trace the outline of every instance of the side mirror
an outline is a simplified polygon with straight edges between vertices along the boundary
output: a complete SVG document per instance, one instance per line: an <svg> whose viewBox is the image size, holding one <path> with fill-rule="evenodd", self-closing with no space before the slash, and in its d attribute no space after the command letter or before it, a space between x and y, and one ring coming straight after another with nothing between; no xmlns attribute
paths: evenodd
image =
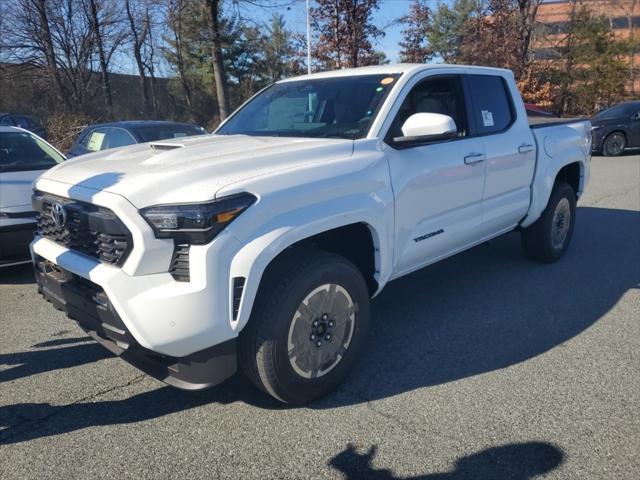
<svg viewBox="0 0 640 480"><path fill-rule="evenodd" d="M404 123L401 128L403 136L393 138L394 142L398 144L415 144L446 140L453 138L457 136L457 128L454 120L449 116L436 113L417 113L410 116Z"/></svg>
<svg viewBox="0 0 640 480"><path fill-rule="evenodd" d="M634 114L631 118L631 119L636 121L640 120L640 112L638 112Z"/></svg>

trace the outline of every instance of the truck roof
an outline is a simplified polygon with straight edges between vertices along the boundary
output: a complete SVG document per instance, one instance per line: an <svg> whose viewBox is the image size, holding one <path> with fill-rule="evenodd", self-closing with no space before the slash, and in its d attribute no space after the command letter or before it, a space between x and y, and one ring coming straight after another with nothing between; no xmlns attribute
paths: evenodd
<svg viewBox="0 0 640 480"><path fill-rule="evenodd" d="M321 72L289 78L276 82L279 83L308 79L314 79L344 77L359 75L376 75L410 73L414 73L420 71L442 69L448 69L465 70L474 69L486 71L493 70L497 74L511 73L510 70L492 67L474 66L469 65L437 64L403 63L394 63L396 64L377 65Z"/></svg>

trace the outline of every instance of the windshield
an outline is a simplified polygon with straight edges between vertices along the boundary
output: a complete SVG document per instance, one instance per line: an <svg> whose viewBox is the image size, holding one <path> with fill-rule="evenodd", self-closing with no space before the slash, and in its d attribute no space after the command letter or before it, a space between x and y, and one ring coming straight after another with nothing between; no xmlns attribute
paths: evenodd
<svg viewBox="0 0 640 480"><path fill-rule="evenodd" d="M620 117L631 116L635 111L640 110L640 104L622 104L606 109L594 115L593 119L604 119Z"/></svg>
<svg viewBox="0 0 640 480"><path fill-rule="evenodd" d="M257 136L284 136L322 138L340 138L357 139L366 136L378 110L397 79L400 75L359 75L355 76L292 81L272 85L259 94L232 116L216 133L225 135L238 134Z"/></svg>
<svg viewBox="0 0 640 480"><path fill-rule="evenodd" d="M26 132L2 132L0 135L0 172L22 171L33 170L44 170L52 167L64 161L64 157L44 141Z"/></svg>
<svg viewBox="0 0 640 480"><path fill-rule="evenodd" d="M163 125L156 125L140 126L133 129L142 143L162 140L167 139L180 138L189 136L202 135L207 133L203 128L193 125L169 124Z"/></svg>

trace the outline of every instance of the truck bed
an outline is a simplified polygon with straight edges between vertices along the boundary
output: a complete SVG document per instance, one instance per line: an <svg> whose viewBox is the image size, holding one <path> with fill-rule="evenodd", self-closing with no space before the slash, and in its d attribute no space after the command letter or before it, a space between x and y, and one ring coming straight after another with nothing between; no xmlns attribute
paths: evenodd
<svg viewBox="0 0 640 480"><path fill-rule="evenodd" d="M565 125L573 123L589 120L584 118L563 118L552 116L528 116L529 125L533 129L559 125Z"/></svg>

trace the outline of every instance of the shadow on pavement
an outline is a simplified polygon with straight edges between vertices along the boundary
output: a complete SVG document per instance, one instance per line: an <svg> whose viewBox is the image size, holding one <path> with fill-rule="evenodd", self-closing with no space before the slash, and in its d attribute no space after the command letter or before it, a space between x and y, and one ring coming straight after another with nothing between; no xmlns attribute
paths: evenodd
<svg viewBox="0 0 640 480"><path fill-rule="evenodd" d="M589 328L613 307L623 294L640 283L640 212L595 208L579 208L573 243L564 258L555 264L541 265L526 260L521 253L518 234L511 234L391 283L374 302L370 344L356 370L336 393L314 404L311 408L331 408L384 398L507 367L534 357L562 344ZM0 442L14 443L98 425L121 424L147 420L213 402L226 403L241 401L263 408L284 408L248 384L242 377L236 377L209 391L190 393L164 387L118 401L92 401L63 407L30 403L0 407L0 426L10 427L0 432ZM94 361L109 355L101 346L88 344L24 354L5 355L0 362L25 363L26 367L16 367L0 374L2 380ZM45 429L15 425L15 418L40 419L50 416Z"/></svg>
<svg viewBox="0 0 640 480"><path fill-rule="evenodd" d="M8 369L0 370L0 383L6 382L33 375L54 370L74 367L104 359L113 356L109 351L96 343L91 342L60 348L37 350L33 350L14 353L0 354L0 365L8 365ZM44 346L49 343L56 344L65 340L55 340L39 345ZM86 339L68 339L75 342L86 341Z"/></svg>
<svg viewBox="0 0 640 480"><path fill-rule="evenodd" d="M392 471L385 469L377 469L371 465L378 449L374 445L365 454L359 454L353 445L348 445L346 449L330 459L329 465L343 474L345 480L465 480L469 479L514 480L527 480L554 470L563 462L564 454L559 448L548 443L540 442L525 442L490 448L474 454L460 458L456 461L454 470L449 472L435 473L409 477L396 476Z"/></svg>
<svg viewBox="0 0 640 480"><path fill-rule="evenodd" d="M521 252L519 234L510 234L391 283L373 303L369 346L353 373L336 394L316 403L315 408L329 408L394 396L408 391L453 381L507 367L528 360L564 343L587 329L609 311L629 289L637 288L640 281L640 212L597 208L579 208L572 244L564 257L556 264L537 264L526 259Z"/></svg>
<svg viewBox="0 0 640 480"><path fill-rule="evenodd" d="M63 434L90 427L134 423L152 419L187 410L215 402L225 404L240 401L253 404L262 408L275 409L282 409L286 408L269 397L259 394L244 378L236 376L217 388L203 391L189 392L166 386L135 395L121 400L91 401L60 406L43 403L25 403L0 407L0 428L7 427L0 431L0 445L19 443L39 438ZM46 427L38 428L42 420L47 420Z"/></svg>

